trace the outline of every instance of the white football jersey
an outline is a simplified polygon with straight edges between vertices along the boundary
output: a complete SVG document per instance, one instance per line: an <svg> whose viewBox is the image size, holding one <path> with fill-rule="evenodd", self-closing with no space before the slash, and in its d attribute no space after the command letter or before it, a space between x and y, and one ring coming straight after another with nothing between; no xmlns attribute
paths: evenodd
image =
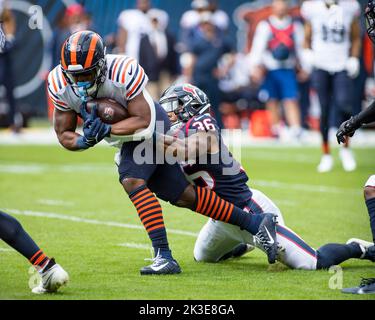
<svg viewBox="0 0 375 320"><path fill-rule="evenodd" d="M350 56L351 42L351 27L354 20L360 16L360 6L358 2L354 0L340 0L337 5L333 5L328 8L323 0L313 0L304 2L301 8L301 13L304 18L311 23L312 29L312 49L314 53L314 67L331 72L339 72L345 70L347 61Z"/></svg>
<svg viewBox="0 0 375 320"><path fill-rule="evenodd" d="M156 116L154 103L145 89L148 81L148 78L142 67L138 64L136 60L127 56L119 55L106 55L107 71L106 81L99 87L97 98L108 98L116 101L127 109L127 102L131 100L143 92L146 99L150 105L151 115L151 120L150 127L154 128ZM80 113L80 108L82 101L80 97L76 94L71 85L68 84L62 72L61 65L57 65L49 74L48 79L48 94L55 108L61 111L69 111L74 110L77 114ZM105 140L113 146L120 146L123 142L130 141L136 138L142 139L142 137L135 136L119 137L112 136Z"/></svg>

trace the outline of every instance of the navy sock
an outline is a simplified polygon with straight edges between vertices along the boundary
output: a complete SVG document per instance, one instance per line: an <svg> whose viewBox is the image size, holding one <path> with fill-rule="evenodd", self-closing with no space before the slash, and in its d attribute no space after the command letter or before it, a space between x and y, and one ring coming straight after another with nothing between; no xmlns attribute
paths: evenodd
<svg viewBox="0 0 375 320"><path fill-rule="evenodd" d="M10 246L16 250L29 260L36 254L40 249L27 233L24 230L20 223L16 219L11 216L0 211L0 238L6 242Z"/></svg>
<svg viewBox="0 0 375 320"><path fill-rule="evenodd" d="M372 198L368 200L367 199L366 204L368 211L370 219L370 223L373 239L374 244L375 242L375 198Z"/></svg>
<svg viewBox="0 0 375 320"><path fill-rule="evenodd" d="M228 202L219 197L215 192L209 189L199 187L195 187L196 191L197 199L197 205L195 211L201 214L211 218L215 220L225 222L234 225L239 226L240 228L248 231L254 235L258 232L259 226L263 218L263 215L253 215L248 213Z"/></svg>
<svg viewBox="0 0 375 320"><path fill-rule="evenodd" d="M350 259L355 258L360 258L363 253L360 247L357 243L352 243L347 245L345 244L328 244L323 246L317 250L317 255L318 259L317 264L317 269L327 269L334 265L338 265L343 262Z"/></svg>
<svg viewBox="0 0 375 320"><path fill-rule="evenodd" d="M159 253L163 257L168 258L172 257L167 238L166 227L165 229L161 206L154 194L146 186L142 186L130 194L129 195L130 198L137 210L139 216L148 234L153 246L154 250L155 256Z"/></svg>

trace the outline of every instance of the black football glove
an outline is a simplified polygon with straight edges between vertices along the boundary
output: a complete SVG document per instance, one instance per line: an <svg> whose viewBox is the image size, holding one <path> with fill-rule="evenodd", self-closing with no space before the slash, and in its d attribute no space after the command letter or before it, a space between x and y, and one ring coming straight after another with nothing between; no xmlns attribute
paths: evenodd
<svg viewBox="0 0 375 320"><path fill-rule="evenodd" d="M350 119L342 123L338 130L336 134L337 140L339 144L341 143L345 143L346 141L346 137L352 137L357 129L358 129L362 126L357 122L355 117L351 117Z"/></svg>

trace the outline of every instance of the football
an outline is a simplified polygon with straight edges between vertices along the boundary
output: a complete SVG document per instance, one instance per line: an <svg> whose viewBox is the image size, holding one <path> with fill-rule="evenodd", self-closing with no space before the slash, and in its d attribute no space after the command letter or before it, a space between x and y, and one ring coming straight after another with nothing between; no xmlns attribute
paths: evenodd
<svg viewBox="0 0 375 320"><path fill-rule="evenodd" d="M87 112L91 112L93 106L96 104L98 109L98 116L104 123L109 124L113 124L128 118L129 114L126 108L125 108L120 104L114 100L105 98L100 98L87 103Z"/></svg>

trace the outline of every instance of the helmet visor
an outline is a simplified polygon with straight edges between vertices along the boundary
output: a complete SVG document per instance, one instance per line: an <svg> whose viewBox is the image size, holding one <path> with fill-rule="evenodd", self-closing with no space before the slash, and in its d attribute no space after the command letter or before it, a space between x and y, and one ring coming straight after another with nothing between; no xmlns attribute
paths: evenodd
<svg viewBox="0 0 375 320"><path fill-rule="evenodd" d="M168 113L173 112L177 112L180 108L181 107L179 101L176 97L172 98L169 98L162 101L160 101L160 104L163 109Z"/></svg>
<svg viewBox="0 0 375 320"><path fill-rule="evenodd" d="M88 82L92 84L94 84L98 76L98 68L95 68L90 70L84 71L78 71L80 72L75 71L75 72L66 70L66 74L68 78L69 78L72 83L76 84L80 82Z"/></svg>

